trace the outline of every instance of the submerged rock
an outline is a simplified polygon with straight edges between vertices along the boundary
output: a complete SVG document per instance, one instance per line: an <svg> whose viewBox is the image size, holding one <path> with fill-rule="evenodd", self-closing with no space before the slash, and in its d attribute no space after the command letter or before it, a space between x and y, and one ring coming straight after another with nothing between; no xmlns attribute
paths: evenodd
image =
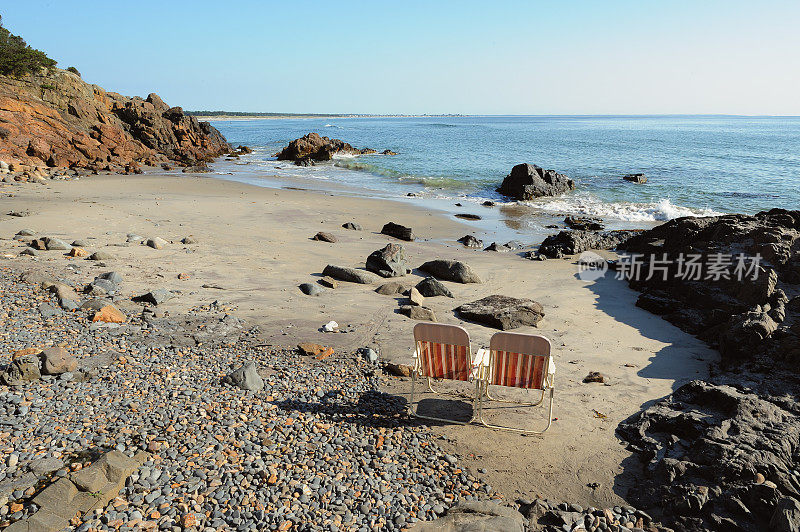
<svg viewBox="0 0 800 532"><path fill-rule="evenodd" d="M632 174L627 174L623 176L623 180L637 184L644 184L648 181L646 176L642 173L636 173Z"/></svg>
<svg viewBox="0 0 800 532"><path fill-rule="evenodd" d="M521 200L530 200L538 197L559 195L575 189L575 183L565 175L560 174L553 170L544 170L538 166L525 163L514 166L497 191L506 196Z"/></svg>

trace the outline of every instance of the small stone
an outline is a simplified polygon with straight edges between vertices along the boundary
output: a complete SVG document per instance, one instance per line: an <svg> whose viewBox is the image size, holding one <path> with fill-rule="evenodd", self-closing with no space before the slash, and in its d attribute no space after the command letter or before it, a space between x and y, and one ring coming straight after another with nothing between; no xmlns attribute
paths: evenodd
<svg viewBox="0 0 800 532"><path fill-rule="evenodd" d="M102 251L96 251L89 256L86 260L100 261L109 260L113 260L114 256L108 252Z"/></svg>
<svg viewBox="0 0 800 532"><path fill-rule="evenodd" d="M413 371L413 367L405 364L388 363L383 367L389 374L397 376L408 377L412 375Z"/></svg>
<svg viewBox="0 0 800 532"><path fill-rule="evenodd" d="M347 222L343 224L342 223L342 227L346 229L360 231L362 230L362 226L356 223L352 222ZM31 236L33 235L28 235Z"/></svg>
<svg viewBox="0 0 800 532"><path fill-rule="evenodd" d="M766 480L765 476L761 473L757 473L755 477L755 483L761 485L759 484L763 484Z"/></svg>
<svg viewBox="0 0 800 532"><path fill-rule="evenodd" d="M114 323L122 324L126 321L125 315L113 305L109 304L104 306L97 311L95 313L92 320L93 322Z"/></svg>
<svg viewBox="0 0 800 532"><path fill-rule="evenodd" d="M338 243L338 238L331 233L323 232L319 232L311 239L317 241L322 241L332 243Z"/></svg>
<svg viewBox="0 0 800 532"><path fill-rule="evenodd" d="M416 287L411 287L409 294L409 300L411 305L422 306L425 301L425 297L418 291Z"/></svg>
<svg viewBox="0 0 800 532"><path fill-rule="evenodd" d="M146 246L159 250L164 248L168 243L167 241L162 238L158 237L154 237L146 240Z"/></svg>
<svg viewBox="0 0 800 532"><path fill-rule="evenodd" d="M264 387L264 380L258 375L255 362L250 362L245 365L240 367L229 374L223 379L225 383L237 386L243 390L258 391Z"/></svg>
<svg viewBox="0 0 800 532"><path fill-rule="evenodd" d="M323 286L333 289L335 289L339 287L338 281L329 276L324 276L317 282Z"/></svg>
<svg viewBox="0 0 800 532"><path fill-rule="evenodd" d="M435 322L437 321L434 313L432 309L423 306L409 305L405 305L400 308L401 313L405 314L412 319L423 321L430 321Z"/></svg>
<svg viewBox="0 0 800 532"><path fill-rule="evenodd" d="M74 247L66 254L71 257L80 258L87 257L89 254L84 248L80 247Z"/></svg>
<svg viewBox="0 0 800 532"><path fill-rule="evenodd" d="M591 371L583 380L584 383L590 383L594 382L599 383L605 383L605 377L601 372Z"/></svg>
<svg viewBox="0 0 800 532"><path fill-rule="evenodd" d="M78 363L77 359L61 347L51 347L43 350L40 356L42 359L42 365L41 369L43 374L50 375L56 375L67 372L73 372L77 369Z"/></svg>
<svg viewBox="0 0 800 532"><path fill-rule="evenodd" d="M305 294L311 296L318 296L324 292L325 290L317 284L311 283L303 283L299 285L299 289Z"/></svg>
<svg viewBox="0 0 800 532"><path fill-rule="evenodd" d="M193 235L189 235L189 236L183 238L181 241L184 245L191 245L196 244L199 242L198 241Z"/></svg>

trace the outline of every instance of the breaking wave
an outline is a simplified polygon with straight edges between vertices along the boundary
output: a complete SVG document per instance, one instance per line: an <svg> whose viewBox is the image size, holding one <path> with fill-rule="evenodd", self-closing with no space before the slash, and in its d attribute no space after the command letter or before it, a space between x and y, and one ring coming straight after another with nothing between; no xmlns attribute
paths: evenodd
<svg viewBox="0 0 800 532"><path fill-rule="evenodd" d="M602 202L590 196L576 196L567 198L563 197L554 199L534 201L530 203L537 208L547 212L588 215L634 222L641 221L665 221L680 217L691 216L699 217L723 215L724 214L707 208L701 209L685 207L673 204L668 198L652 203Z"/></svg>

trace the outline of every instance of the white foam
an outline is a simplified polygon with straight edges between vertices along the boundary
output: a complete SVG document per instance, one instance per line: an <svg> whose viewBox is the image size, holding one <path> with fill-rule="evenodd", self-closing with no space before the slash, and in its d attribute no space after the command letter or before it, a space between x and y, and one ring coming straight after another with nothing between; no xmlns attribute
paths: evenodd
<svg viewBox="0 0 800 532"><path fill-rule="evenodd" d="M530 202L534 206L545 211L613 218L625 221L665 221L680 217L691 216L701 217L706 216L717 216L723 214L707 208L703 209L692 208L675 205L667 198L654 203L602 202L590 196L573 196Z"/></svg>

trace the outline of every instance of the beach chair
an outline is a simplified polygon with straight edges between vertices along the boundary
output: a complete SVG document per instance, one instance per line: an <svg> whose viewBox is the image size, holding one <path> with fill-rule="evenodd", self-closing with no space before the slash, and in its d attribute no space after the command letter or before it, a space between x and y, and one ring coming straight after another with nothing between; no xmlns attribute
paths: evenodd
<svg viewBox="0 0 800 532"><path fill-rule="evenodd" d="M458 326L434 323L419 323L414 327L415 353L414 369L412 376L411 396L409 406L409 414L420 418L451 423L468 424L476 420L478 395L481 383L476 379L477 369L473 356L468 331ZM431 380L438 379L471 382L475 381L475 390L473 400L473 411L471 419L466 422L418 414L415 399L416 382L418 378L426 378L428 390L435 394L446 393L434 391Z"/></svg>
<svg viewBox="0 0 800 532"><path fill-rule="evenodd" d="M554 381L555 365L551 356L551 344L544 336L517 333L502 332L492 335L489 349L480 349L476 355L476 365L480 366L479 382L482 389L478 392L478 421L487 427L529 434L540 434L548 430L551 424L554 395ZM544 401L546 392L549 396L549 402L546 426L541 430L532 430L491 424L485 421L483 414L483 404L485 399L534 407L540 405ZM489 385L524 389L529 392L541 392L537 401L533 402L513 401L496 399L489 394Z"/></svg>

